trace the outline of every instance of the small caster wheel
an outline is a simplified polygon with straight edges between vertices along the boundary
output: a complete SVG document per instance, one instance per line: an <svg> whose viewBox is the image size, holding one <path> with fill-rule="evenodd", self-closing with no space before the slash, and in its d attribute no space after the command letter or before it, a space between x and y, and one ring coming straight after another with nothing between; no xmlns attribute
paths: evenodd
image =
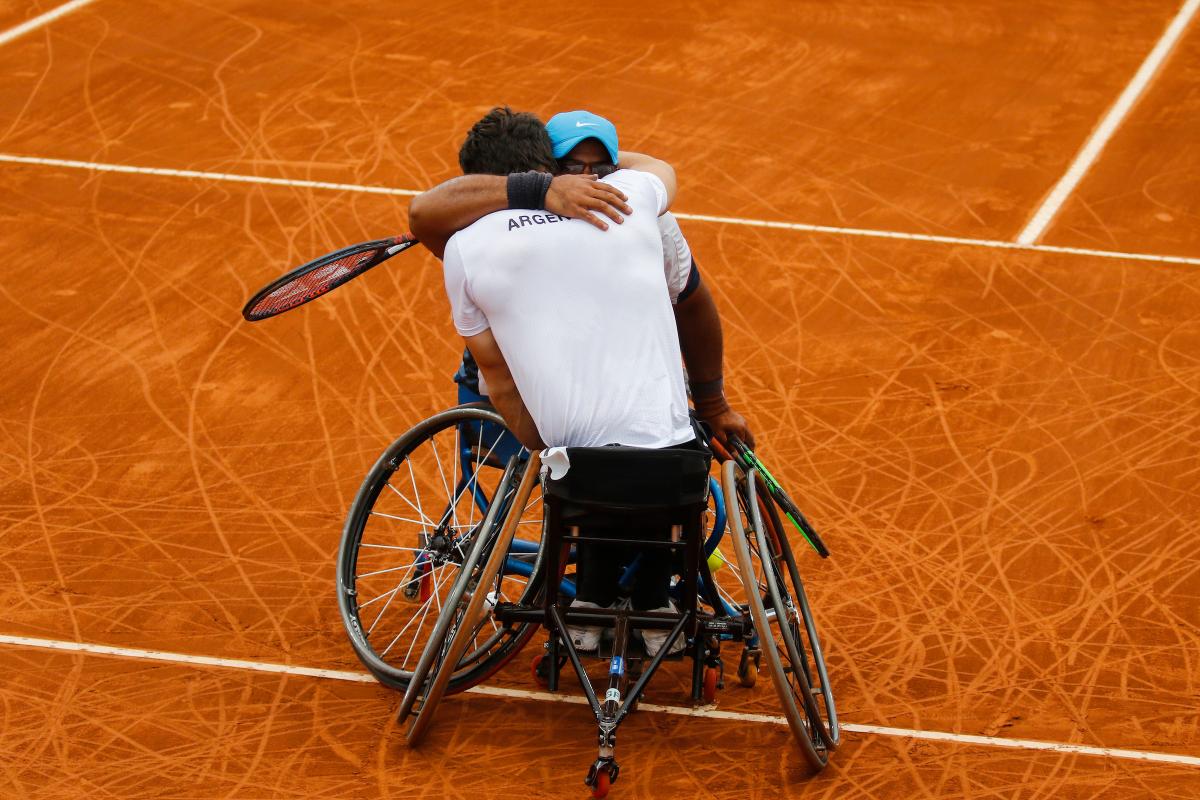
<svg viewBox="0 0 1200 800"><path fill-rule="evenodd" d="M719 676L719 670L715 667L705 667L703 675L703 690L702 695L706 704L711 704L715 702L717 692Z"/></svg>
<svg viewBox="0 0 1200 800"><path fill-rule="evenodd" d="M752 653L748 650L744 650L740 659L737 671L737 675L739 682L743 687L752 688L756 685L758 675L759 659L758 653Z"/></svg>
<svg viewBox="0 0 1200 800"><path fill-rule="evenodd" d="M530 670L533 680L539 687L546 688L549 686L549 665L548 654L543 652L535 655L530 664Z"/></svg>
<svg viewBox="0 0 1200 800"><path fill-rule="evenodd" d="M611 784L608 768L601 768L597 773L594 785L592 787L592 798L604 798L608 795Z"/></svg>
<svg viewBox="0 0 1200 800"><path fill-rule="evenodd" d="M616 782L619 772L619 767L615 761L603 758L599 758L590 768L584 782L591 790L593 798L606 798L612 783Z"/></svg>

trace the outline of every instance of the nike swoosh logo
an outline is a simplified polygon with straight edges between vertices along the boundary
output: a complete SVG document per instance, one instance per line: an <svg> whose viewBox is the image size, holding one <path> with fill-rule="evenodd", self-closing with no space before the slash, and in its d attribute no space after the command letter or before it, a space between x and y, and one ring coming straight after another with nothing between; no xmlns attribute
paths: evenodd
<svg viewBox="0 0 1200 800"><path fill-rule="evenodd" d="M599 124L595 123L588 123L576 121L576 127L599 127Z"/></svg>

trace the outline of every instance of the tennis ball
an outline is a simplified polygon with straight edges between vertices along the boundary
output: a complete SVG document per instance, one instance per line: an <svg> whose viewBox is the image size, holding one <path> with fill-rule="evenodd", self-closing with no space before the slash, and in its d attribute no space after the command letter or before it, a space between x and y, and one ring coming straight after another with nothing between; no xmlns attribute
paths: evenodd
<svg viewBox="0 0 1200 800"><path fill-rule="evenodd" d="M718 547L708 556L707 561L710 574L715 574L722 568L725 563L723 555Z"/></svg>

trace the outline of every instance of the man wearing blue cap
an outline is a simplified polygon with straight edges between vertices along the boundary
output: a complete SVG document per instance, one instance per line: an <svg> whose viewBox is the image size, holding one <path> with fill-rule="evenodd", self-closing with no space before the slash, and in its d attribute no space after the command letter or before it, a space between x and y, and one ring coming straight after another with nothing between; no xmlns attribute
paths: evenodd
<svg viewBox="0 0 1200 800"><path fill-rule="evenodd" d="M411 231L441 257L455 323L491 388L491 399L519 439L529 447L619 444L647 447L685 446L694 439L688 418L680 351L688 362L698 407L707 400L712 419L750 440L744 420L729 408L720 389L720 326L709 294L701 289L686 242L669 216L664 230L659 223L674 194L674 170L657 159L618 151L616 129L605 119L581 111L555 117L547 130L530 131L528 116L497 108L473 127L459 155L465 174L414 199L410 212ZM617 571L626 555L615 548L581 547L577 576L577 605L610 606L616 600ZM662 550L645 551L631 598L636 609L666 610L669 567ZM579 648L592 649L598 644L600 629L585 627L570 630ZM661 648L666 632L645 631L645 646L651 655ZM561 210L574 197L573 214ZM612 229L599 214L618 224Z"/></svg>
<svg viewBox="0 0 1200 800"><path fill-rule="evenodd" d="M614 171L619 161L618 136L615 126L605 118L585 110L557 113L545 126L552 143L554 156L561 161L579 145L592 138L609 155L605 162L609 167L603 171L607 173ZM593 172L598 177L606 176Z"/></svg>

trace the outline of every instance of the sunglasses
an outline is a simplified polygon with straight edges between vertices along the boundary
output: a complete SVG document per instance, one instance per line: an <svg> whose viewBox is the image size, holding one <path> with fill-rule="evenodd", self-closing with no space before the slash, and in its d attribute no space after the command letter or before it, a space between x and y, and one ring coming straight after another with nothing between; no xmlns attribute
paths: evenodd
<svg viewBox="0 0 1200 800"><path fill-rule="evenodd" d="M590 164L572 161L560 164L561 172L565 174L577 175L585 173L590 167L590 172L598 178L603 178L608 176L617 171L617 166L610 163L600 163Z"/></svg>

